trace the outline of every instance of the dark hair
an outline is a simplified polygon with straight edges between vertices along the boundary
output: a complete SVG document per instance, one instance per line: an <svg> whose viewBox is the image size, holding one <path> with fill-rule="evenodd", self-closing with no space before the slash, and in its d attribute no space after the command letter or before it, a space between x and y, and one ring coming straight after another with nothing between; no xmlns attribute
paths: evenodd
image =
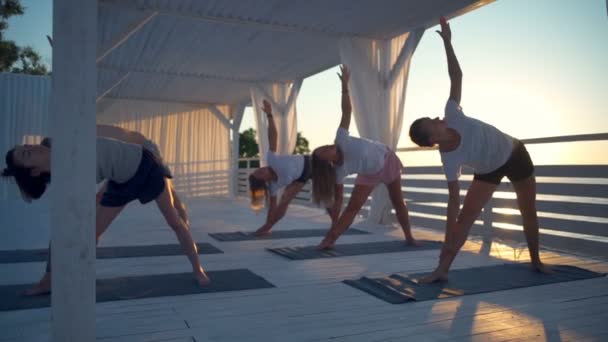
<svg viewBox="0 0 608 342"><path fill-rule="evenodd" d="M312 157L312 200L318 207L322 204L326 207L331 207L333 204L335 194L336 178L336 170L329 162L318 157L317 149L313 150Z"/></svg>
<svg viewBox="0 0 608 342"><path fill-rule="evenodd" d="M47 146L45 147L51 148L52 142L51 138L49 137L44 137L40 143L40 145Z"/></svg>
<svg viewBox="0 0 608 342"><path fill-rule="evenodd" d="M409 134L412 141L418 145L422 147L431 147L434 145L430 141L430 137L428 132L423 129L422 125L425 119L429 118L419 118L412 123L410 127Z"/></svg>
<svg viewBox="0 0 608 342"><path fill-rule="evenodd" d="M15 164L13 156L15 148L13 148L7 152L5 157L6 167L2 173L2 178L14 177L17 184L21 191L22 195L27 202L30 202L31 200L40 198L45 191L48 183L50 183L50 173L46 172L42 173L38 176L31 176L31 168L22 167Z"/></svg>

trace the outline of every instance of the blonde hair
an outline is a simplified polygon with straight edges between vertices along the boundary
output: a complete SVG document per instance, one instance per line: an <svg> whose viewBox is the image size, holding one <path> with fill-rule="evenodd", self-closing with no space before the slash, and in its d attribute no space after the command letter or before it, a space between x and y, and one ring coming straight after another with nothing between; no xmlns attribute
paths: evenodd
<svg viewBox="0 0 608 342"><path fill-rule="evenodd" d="M329 162L318 157L315 150L312 155L312 202L318 206L324 205L325 207L329 207L333 206L335 194L336 178L336 170Z"/></svg>
<svg viewBox="0 0 608 342"><path fill-rule="evenodd" d="M250 197L251 201L250 208L257 213L264 208L268 201L269 194L268 193L268 188L266 182L257 178L252 174L249 177Z"/></svg>

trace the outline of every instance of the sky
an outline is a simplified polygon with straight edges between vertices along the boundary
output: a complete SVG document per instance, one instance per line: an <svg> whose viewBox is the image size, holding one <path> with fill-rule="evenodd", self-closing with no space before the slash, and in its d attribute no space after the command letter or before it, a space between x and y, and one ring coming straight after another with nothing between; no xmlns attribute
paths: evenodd
<svg viewBox="0 0 608 342"><path fill-rule="evenodd" d="M608 93L608 13L606 0L500 0L451 21L452 42L463 72L462 108L465 114L489 123L518 139L595 133L608 133L608 110L603 103ZM449 93L449 83L445 54L441 40L432 28L425 33L413 57L404 110L403 130L398 147L413 146L408 135L409 124L420 116L443 116L442 110ZM298 129L309 141L312 148L332 142L340 119L340 89L336 73L337 67L305 79L297 102ZM47 64L51 65L51 49L45 37L52 32L52 0L21 0L26 9L25 16L10 19L7 37L22 45L30 45L40 52ZM608 163L608 142L583 142L577 143L528 146L535 164L573 163L577 164ZM439 163L438 152L399 153L405 165L435 165ZM247 109L240 131L255 126L252 111ZM352 135L358 135L354 121L351 125Z"/></svg>

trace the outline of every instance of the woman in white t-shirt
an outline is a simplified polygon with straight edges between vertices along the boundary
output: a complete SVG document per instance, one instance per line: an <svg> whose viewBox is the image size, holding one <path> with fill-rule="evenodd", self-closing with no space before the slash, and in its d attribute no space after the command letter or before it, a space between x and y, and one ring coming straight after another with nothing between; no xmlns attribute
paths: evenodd
<svg viewBox="0 0 608 342"><path fill-rule="evenodd" d="M191 263L194 277L200 285L207 285L210 281L198 259L197 247L190 233L189 224L182 219L174 203L165 168L157 157L142 145L127 143L112 138L98 137L96 141L96 179L98 184L107 180L104 192L96 206L96 240L100 237L128 203L136 199L145 204L154 200L169 225L174 231L186 255ZM19 145L8 151L5 156L6 166L1 175L5 178L14 178L25 200L29 202L42 196L51 180L51 143L44 145ZM26 295L39 295L49 293L51 289L50 262L48 263L46 272L37 285L25 292Z"/></svg>
<svg viewBox="0 0 608 342"><path fill-rule="evenodd" d="M335 140L335 144L322 146L314 150L312 155L313 177L313 200L317 205L324 204L331 208L331 212L338 218L317 248L322 249L332 248L340 235L349 228L357 214L376 185L382 183L386 185L399 222L402 227L407 243L413 245L417 244L411 233L408 212L402 197L401 184L401 173L402 165L397 155L382 143L361 138L351 137L348 131L350 123L352 109L349 96L348 83L351 74L346 66L342 66L340 77L342 88L342 116ZM343 181L347 176L358 173L348 205L340 216L340 210L342 205Z"/></svg>
<svg viewBox="0 0 608 342"><path fill-rule="evenodd" d="M255 235L261 236L271 234L272 227L284 216L290 203L301 190L311 177L311 165L310 156L298 155L282 155L276 154L277 146L277 131L272 114L272 108L269 102L264 99L262 110L267 114L268 128L269 151L267 153L267 166L256 169L249 177L251 204L253 210L258 211L262 209L264 201L267 200L268 204L268 208L266 221L261 227L256 230ZM285 188L283 192L280 200L277 205L277 193L281 188Z"/></svg>
<svg viewBox="0 0 608 342"><path fill-rule="evenodd" d="M539 254L539 228L535 203L536 189L533 164L523 143L488 124L466 116L460 106L462 79L462 73L451 43L451 30L445 19L440 18L441 31L437 31L443 39L448 62L448 69L451 81L450 97L445 107L444 119L420 118L410 126L410 138L420 146L431 146L438 145L444 170L448 183L449 194L445 241L440 257L439 264L433 273L423 279L423 283L447 279L449 269L457 253L466 241L470 228L504 176L510 179L515 190L524 225L524 230L533 266L540 272L551 272L541 261ZM474 169L474 179L467 192L462 209L460 209L460 190L458 180L462 165Z"/></svg>

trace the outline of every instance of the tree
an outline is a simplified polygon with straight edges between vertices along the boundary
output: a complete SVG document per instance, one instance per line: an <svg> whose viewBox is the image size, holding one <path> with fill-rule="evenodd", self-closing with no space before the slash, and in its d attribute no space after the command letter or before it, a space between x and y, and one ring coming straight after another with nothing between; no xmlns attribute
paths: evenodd
<svg viewBox="0 0 608 342"><path fill-rule="evenodd" d="M294 149L293 154L305 154L310 153L309 143L307 139L301 135L301 131L297 133L297 138L296 145Z"/></svg>
<svg viewBox="0 0 608 342"><path fill-rule="evenodd" d="M244 158L249 158L258 157L259 153L259 148L256 139L256 131L252 128L247 129L249 130L244 131L239 134L239 157ZM301 132L298 131L296 145L293 154L303 154L310 153L309 143L307 139L302 136Z"/></svg>
<svg viewBox="0 0 608 342"><path fill-rule="evenodd" d="M239 157L244 158L248 158L257 157L259 153L259 149L256 140L256 132L253 128L249 128L249 129L239 134Z"/></svg>
<svg viewBox="0 0 608 342"><path fill-rule="evenodd" d="M41 63L41 57L34 49L28 46L24 47L20 47L13 41L4 39L4 32L8 27L8 19L12 16L23 15L24 9L20 3L20 0L0 0L0 72L4 72L23 73L39 75L47 74L48 71L45 65ZM18 66L20 63L21 67Z"/></svg>

